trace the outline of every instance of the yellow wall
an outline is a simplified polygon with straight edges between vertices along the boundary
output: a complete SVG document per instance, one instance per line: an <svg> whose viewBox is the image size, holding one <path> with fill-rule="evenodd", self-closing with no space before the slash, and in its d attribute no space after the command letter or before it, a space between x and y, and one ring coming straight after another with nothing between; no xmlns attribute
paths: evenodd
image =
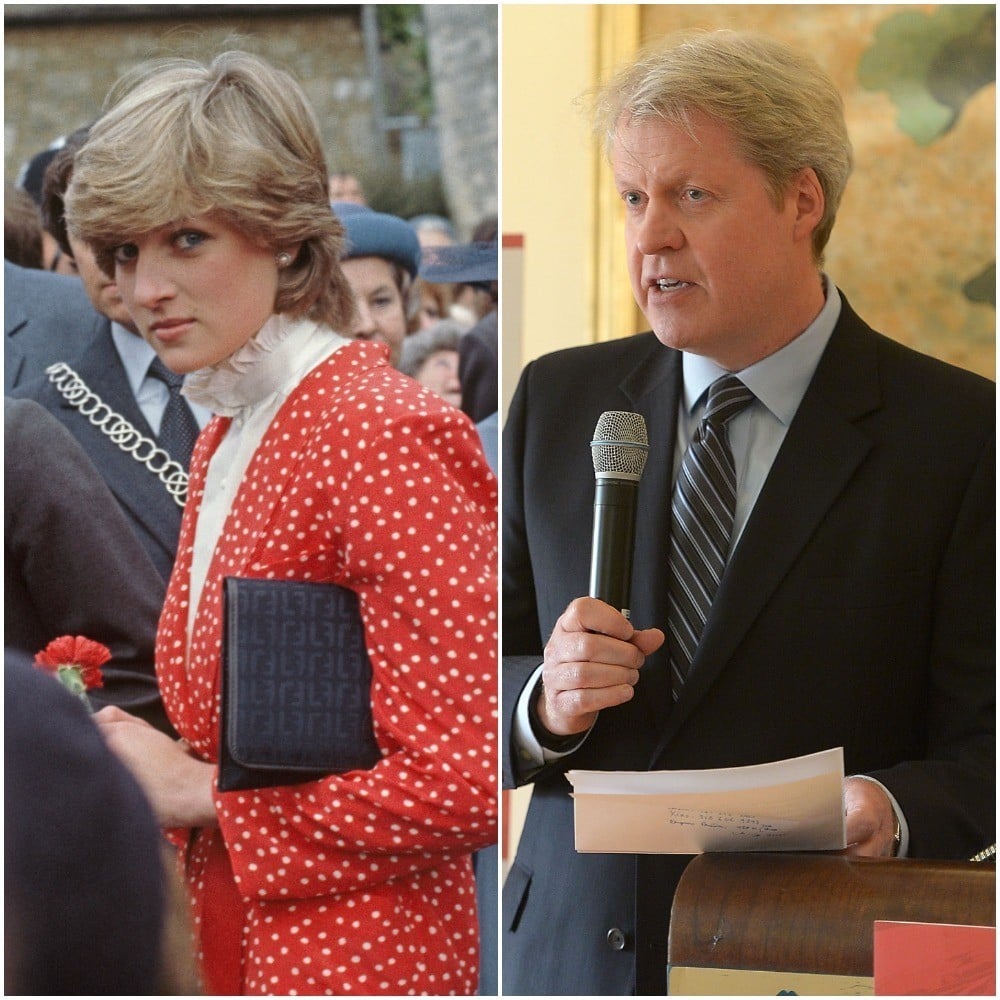
<svg viewBox="0 0 1000 1000"><path fill-rule="evenodd" d="M630 334L643 327L631 296L622 251L620 206L610 180L604 155L592 137L583 96L635 50L640 35L639 5L607 5L519 5L502 7L502 204L504 233L524 237L519 261L521 302L510 303L520 314L512 319L510 330L518 349L505 344L505 401L513 387L508 357L514 362L515 373L529 360L554 349Z"/></svg>
<svg viewBox="0 0 1000 1000"><path fill-rule="evenodd" d="M522 330L521 363L550 350L586 342L591 322L590 238L594 215L591 145L585 119L571 107L574 99L591 84L593 69L593 9L586 5L503 6L502 11L502 112L501 153L503 232L523 236Z"/></svg>

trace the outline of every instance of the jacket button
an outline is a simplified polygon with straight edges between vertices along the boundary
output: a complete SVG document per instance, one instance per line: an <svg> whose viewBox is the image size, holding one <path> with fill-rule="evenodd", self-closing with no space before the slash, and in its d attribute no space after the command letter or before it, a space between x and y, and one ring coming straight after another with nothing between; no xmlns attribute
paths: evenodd
<svg viewBox="0 0 1000 1000"><path fill-rule="evenodd" d="M616 927L610 929L607 934L607 944L612 950L619 951L624 950L626 943L626 937L623 931Z"/></svg>

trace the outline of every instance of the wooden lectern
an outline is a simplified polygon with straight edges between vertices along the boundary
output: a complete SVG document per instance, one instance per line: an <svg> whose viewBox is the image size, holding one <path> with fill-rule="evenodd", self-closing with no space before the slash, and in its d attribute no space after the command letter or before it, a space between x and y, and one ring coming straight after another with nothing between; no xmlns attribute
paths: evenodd
<svg viewBox="0 0 1000 1000"><path fill-rule="evenodd" d="M995 866L980 863L897 859L878 860L819 854L715 854L698 855L688 866L679 883L672 906L668 947L670 994L728 995L777 993L858 994L873 993L873 931L875 920L996 926Z"/></svg>

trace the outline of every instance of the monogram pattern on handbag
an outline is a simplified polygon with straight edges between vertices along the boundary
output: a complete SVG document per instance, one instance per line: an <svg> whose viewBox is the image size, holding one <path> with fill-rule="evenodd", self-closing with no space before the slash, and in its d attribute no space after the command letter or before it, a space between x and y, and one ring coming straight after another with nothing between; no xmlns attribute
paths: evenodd
<svg viewBox="0 0 1000 1000"><path fill-rule="evenodd" d="M371 768L381 757L373 734L370 697L371 671L356 593L336 585L227 577L224 582L225 637L224 642L219 787L222 791L300 782L335 773Z"/></svg>

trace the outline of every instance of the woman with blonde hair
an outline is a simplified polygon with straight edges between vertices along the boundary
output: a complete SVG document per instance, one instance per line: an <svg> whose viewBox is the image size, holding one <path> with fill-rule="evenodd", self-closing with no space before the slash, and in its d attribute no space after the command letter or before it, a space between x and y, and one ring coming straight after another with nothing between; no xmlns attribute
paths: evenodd
<svg viewBox="0 0 1000 1000"><path fill-rule="evenodd" d="M188 375L186 393L216 413L196 445L179 547L158 634L157 674L178 743L114 708L96 716L111 746L136 774L179 850L188 882L207 992L222 994L470 994L476 987L478 942L471 854L496 839L496 484L467 418L390 367L384 345L349 340L352 298L339 264L343 233L327 202L327 173L316 124L301 90L289 75L248 54L229 51L206 66L181 59L154 64L117 84L76 163L66 203L69 231L92 245L104 269L113 274L140 330L169 368ZM223 577L336 583L357 595L371 671L371 714L378 759L374 766L288 785L220 792L217 786Z"/></svg>

